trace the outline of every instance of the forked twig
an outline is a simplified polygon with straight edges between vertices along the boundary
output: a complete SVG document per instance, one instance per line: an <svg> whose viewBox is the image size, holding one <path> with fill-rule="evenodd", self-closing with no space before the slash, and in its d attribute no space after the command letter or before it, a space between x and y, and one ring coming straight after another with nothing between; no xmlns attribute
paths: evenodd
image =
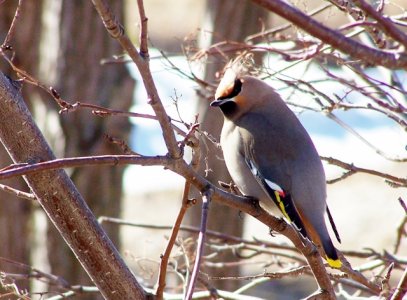
<svg viewBox="0 0 407 300"><path fill-rule="evenodd" d="M174 158L180 158L181 154L181 150L178 148L174 133L171 127L168 116L161 101L153 78L150 69L148 59L142 55L147 55L147 41L141 41L143 54L139 53L129 38L125 33L122 25L120 24L111 10L106 0L92 0L93 3L101 18L106 29L112 38L116 39L124 50L128 53L130 57L136 65L140 73L146 91L149 99L149 103L153 109L159 121L159 123L163 132L163 137L170 156ZM140 16L143 17L142 21L142 31L146 30L146 19L143 7L139 7ZM143 38L147 38L146 33L142 33ZM141 0L137 3L143 4Z"/></svg>

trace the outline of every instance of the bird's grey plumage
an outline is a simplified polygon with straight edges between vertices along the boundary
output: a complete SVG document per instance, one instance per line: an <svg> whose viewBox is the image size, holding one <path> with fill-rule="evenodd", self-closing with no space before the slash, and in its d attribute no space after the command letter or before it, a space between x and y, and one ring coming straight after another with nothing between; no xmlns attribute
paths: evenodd
<svg viewBox="0 0 407 300"><path fill-rule="evenodd" d="M218 98L211 105L220 107L224 114L225 118L221 136L221 144L223 151L226 165L232 178L243 194L258 198L265 206L270 206L273 201L269 191L281 188L283 194L287 193L294 204L294 216L297 220L297 226L305 226L306 231L310 234L312 239L320 239L315 243L321 243L328 257L337 259L336 252L328 233L324 217L327 210L325 175L321 161L310 137L298 119L281 98L271 87L262 81L249 76L239 77L240 82L238 87L231 88L224 94L218 92ZM228 93L233 95L232 99L228 99ZM238 83L235 79L234 86Z"/></svg>

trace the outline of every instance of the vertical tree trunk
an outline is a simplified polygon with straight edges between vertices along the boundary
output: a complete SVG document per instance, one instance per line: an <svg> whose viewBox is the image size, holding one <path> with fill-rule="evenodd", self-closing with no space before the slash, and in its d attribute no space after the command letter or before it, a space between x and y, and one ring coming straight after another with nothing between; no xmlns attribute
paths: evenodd
<svg viewBox="0 0 407 300"><path fill-rule="evenodd" d="M8 258L20 263L30 264L30 251L32 247L30 238L32 231L31 216L33 203L19 198L8 193L0 191L0 257ZM21 8L20 16L16 23L16 27L11 39L8 44L13 50L9 52L10 58L14 50L14 63L21 67L30 73L36 75L38 67L38 54L40 30L41 5L42 1L36 0L25 0ZM14 16L17 6L18 1L5 1L0 8L0 44L3 43ZM28 188L22 179L18 178L3 181L0 183L22 190L27 190ZM22 273L27 271L16 265L0 262L1 270L12 273ZM11 159L3 147L4 146L0 146L0 168L12 163ZM4 60L0 60L0 67L2 71L15 79L14 73ZM29 282L26 280L15 282L19 288L29 290ZM24 88L26 99L30 101L32 99L31 94L34 89ZM28 50L26 45L30 45Z"/></svg>
<svg viewBox="0 0 407 300"><path fill-rule="evenodd" d="M237 2L233 0L227 0L223 1L215 0L207 0L206 19L208 24L204 24L204 29L213 33L209 44L213 44L224 40L243 41L245 37L260 30L261 28L261 21L266 21L268 15L265 10L254 5L250 1L246 0ZM242 236L243 222L237 211L212 202L209 217L209 228L218 231L237 236ZM203 148L202 158L207 157L207 162L202 164L200 170L204 172L207 164L210 170L207 177L212 182L216 184L219 180L227 183L232 182L223 160L218 158L223 157L222 151L207 141L208 149ZM202 123L201 128L219 139L220 134L223 123L223 117L219 109L209 109L209 103L208 99L201 99L198 110L201 117ZM209 57L205 72L205 80L211 82L216 82L215 74L223 69L227 62L222 55ZM209 272L215 276L224 275L229 275L233 276L238 274L238 267ZM222 281L223 289L233 289L235 284L233 281ZM219 258L224 261L230 261L233 255L228 253ZM192 215L193 220L199 220L200 211L195 209ZM212 29L207 27L212 25Z"/></svg>
<svg viewBox="0 0 407 300"><path fill-rule="evenodd" d="M77 101L91 103L116 109L128 110L131 104L134 83L130 78L124 65L119 64L101 65L101 60L121 52L115 41L111 39L102 25L100 19L90 1L62 1L59 36L60 40L56 82L55 87L64 99L71 102ZM120 117L102 118L92 115L89 110L80 110L61 116L61 124L65 139L65 157L119 153L120 149L103 138L106 133L120 139L127 140L130 127L128 120ZM79 168L72 171L72 179L96 216L105 215L118 217L121 209L123 167L97 167L95 168ZM52 272L63 277L71 284L89 284L89 279L57 232L50 226L48 237L49 241L48 249ZM106 228L111 240L119 247L118 227ZM110 3L118 17L122 18L123 1L115 1Z"/></svg>

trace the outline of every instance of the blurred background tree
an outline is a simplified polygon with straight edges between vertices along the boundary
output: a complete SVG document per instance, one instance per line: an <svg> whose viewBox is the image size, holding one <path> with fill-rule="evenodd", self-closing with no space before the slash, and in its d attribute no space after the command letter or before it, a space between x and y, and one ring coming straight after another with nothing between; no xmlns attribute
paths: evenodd
<svg viewBox="0 0 407 300"><path fill-rule="evenodd" d="M14 63L45 84L52 86L66 99L125 110L131 107L134 82L123 64L101 65L101 60L121 52L120 47L107 34L100 22L100 18L90 1L29 1L22 1L21 10L13 38L9 43L13 47ZM118 153L120 149L112 143L106 142L106 133L117 139L127 140L130 132L130 124L126 118L107 118L92 117L90 111L82 111L76 114L63 114L60 119L55 118L58 107L46 98L43 92L24 84L25 99L30 100L35 112L35 116L52 144L55 152L61 157L72 157ZM103 215L119 217L121 211L123 167L97 167L89 169L79 168L70 170L72 179L96 216ZM0 191L2 198L10 198L0 211L2 225L0 231L0 239L5 242L0 244L0 256L29 264L33 249L32 245L35 234L32 230L33 226L40 226L31 215L33 203L15 200L13 196ZM50 273L59 275L70 284L91 284L90 279L52 224L48 224L47 239L42 234L38 241L43 249L46 244ZM1 37L5 38L16 10L18 1L6 1L0 5ZM106 231L116 247L120 248L119 227L107 225ZM123 15L124 7L123 1L114 1L113 7L120 19ZM7 74L13 74L5 62L1 61L1 70ZM21 187L20 180L16 179L4 183L16 187ZM10 163L7 155L3 152L1 165L6 165ZM95 295L84 295L82 299L95 299ZM20 288L29 288L25 282ZM11 228L7 224L15 223Z"/></svg>
<svg viewBox="0 0 407 300"><path fill-rule="evenodd" d="M300 29L246 0L237 5L235 0L214 1L178 0L176 5L171 1L152 0L145 3L148 16L151 45L163 51L151 57L155 79L170 88L159 91L167 100L177 95L175 77L187 77L167 61L190 59L183 71L192 78L193 64L199 64L198 82L182 81L183 88L196 91L200 130L218 138L223 119L217 110L207 111L219 75L226 62L243 51L252 51L261 76L268 78L296 111L312 134L321 154L333 156L345 154L341 158L354 163L358 158L366 169L380 169L383 174L404 174L405 152L400 151L407 143L404 135L379 145L395 151L399 160L386 158L354 129L372 126L376 131L363 131L373 141L389 120L405 131L406 112L405 71L344 61L334 55ZM48 86L54 87L64 100L84 102L127 112L132 104L134 84L127 71L135 67L110 57L121 54L122 50L108 35L90 1L50 0L22 0L19 18L7 53L14 56L14 63ZM380 175L373 179L354 174L369 173L350 165L329 174L329 178L338 183L329 187L330 203L341 232L345 232L344 248L360 249L375 242L384 249L395 242L399 244L391 261L385 254L365 252L358 255L378 259L374 274L384 277L391 263L395 263L398 273L406 263L396 257L404 239L406 221L397 201L402 192L383 186L383 177L395 186L404 184ZM156 225L172 223L178 206L174 201L180 199L180 184L165 189L161 173L154 173L151 178L146 168L128 174L126 202L122 205L124 167L70 168L70 175L96 216L126 217ZM142 127L130 137L130 125L127 118L118 117L100 118L83 109L57 116L58 106L41 90L23 82L23 92L58 157L70 157L122 153L122 149L105 138L105 134L130 143L147 127ZM31 213L38 210L36 205L0 191L0 199L5 199L0 212L0 242L0 256L35 266L46 244L48 256L42 267L72 284L89 285L89 279L53 227L49 225L46 242L43 233L39 233L40 219ZM382 33L371 19L355 6L341 6L337 0L328 3L297 1L293 4L313 16L321 23L341 30L356 40L387 51L398 50L396 41L389 39L385 44ZM127 230L104 222L109 236L127 255L128 262L150 288L155 285L160 255L164 251L163 232ZM237 251L233 243L222 250L213 250L221 267L208 258L203 269L218 289L234 290L241 280L215 280L225 274L246 274L252 270L239 261L243 249L256 257L264 250L243 245ZM268 241L268 229L262 224L252 225L235 210L212 203L209 228L237 238L243 235L243 226L251 226L246 236L261 236ZM216 185L218 181L230 182L219 149L203 137L200 172ZM138 30L136 1L110 1L118 20L127 19L126 28L135 41ZM0 38L4 40L16 11L17 1L0 1ZM394 1L385 8L405 34L405 16L395 14L406 9L399 2ZM193 253L186 253L187 239L183 235L173 259L193 261ZM268 254L257 269L282 267L278 256ZM200 211L198 206L187 213L188 224L199 225ZM21 267L0 260L0 270L15 273L21 272ZM180 108L194 104L195 95L185 93L178 103ZM272 295L270 289L282 294L281 282L269 281L264 295ZM137 150L155 139L147 133L132 146ZM180 291L178 279L184 275L174 263L172 283ZM0 60L0 69L15 79L15 74L5 60ZM289 283L290 298L301 288L304 280L294 285L290 280L284 280ZM1 182L23 190L25 186L19 179ZM6 166L10 163L5 152L0 154L0 166ZM145 193L142 177L153 182L149 191ZM31 288L26 280L22 280L18 288ZM372 230L372 215L381 226ZM82 298L91 299L101 298L93 294L83 294ZM360 26L367 26L367 30L347 32ZM209 243L224 245L222 240L213 239ZM346 13L357 19L348 24ZM350 116L356 110L371 111ZM353 147L352 151L345 151L344 143ZM373 110L386 119L370 115ZM350 210L357 224L349 221ZM169 73L176 74L170 81L165 76ZM369 151L380 154L372 160ZM164 106L169 109L173 101L167 101ZM330 137L321 137L322 128ZM160 236L160 245L151 241ZM146 102L142 95L135 102ZM33 241L42 244L40 251ZM130 190L143 190L134 194ZM157 214L157 206L163 214ZM106 58L110 62L101 64ZM333 140L334 135L342 138Z"/></svg>
<svg viewBox="0 0 407 300"><path fill-rule="evenodd" d="M32 234L33 220L32 215L33 207L33 203L26 201L22 201L15 196L0 190L0 199L5 201L1 204L0 217L0 257L8 258L18 262L30 263L30 258L32 246ZM35 76L38 76L38 66L41 19L41 1L28 0L20 13L21 19L16 28L13 41L10 41L14 49L23 49L30 45L30 51L16 51L15 58L16 63L23 66L29 72ZM17 1L7 1L1 4L0 15L0 40L3 42L9 29L15 14L17 5ZM27 190L27 186L21 178L12 178L1 183L22 190ZM0 146L0 166L10 165L11 160L5 149ZM27 100L31 106L32 95L38 93L35 88L29 86L23 90L26 101ZM1 263L3 271L16 272L22 271L19 267L12 264L5 264ZM6 74L13 74L11 67L4 61L0 59L0 69ZM21 283L21 288L27 289L29 285L27 281Z"/></svg>

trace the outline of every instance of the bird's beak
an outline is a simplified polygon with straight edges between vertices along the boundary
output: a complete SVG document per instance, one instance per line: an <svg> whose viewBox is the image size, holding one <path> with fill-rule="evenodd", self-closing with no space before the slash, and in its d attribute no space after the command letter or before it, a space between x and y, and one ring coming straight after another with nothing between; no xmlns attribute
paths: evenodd
<svg viewBox="0 0 407 300"><path fill-rule="evenodd" d="M217 99L215 100L210 103L210 106L214 107L218 107L222 105L227 102L232 101L234 100L231 99Z"/></svg>

